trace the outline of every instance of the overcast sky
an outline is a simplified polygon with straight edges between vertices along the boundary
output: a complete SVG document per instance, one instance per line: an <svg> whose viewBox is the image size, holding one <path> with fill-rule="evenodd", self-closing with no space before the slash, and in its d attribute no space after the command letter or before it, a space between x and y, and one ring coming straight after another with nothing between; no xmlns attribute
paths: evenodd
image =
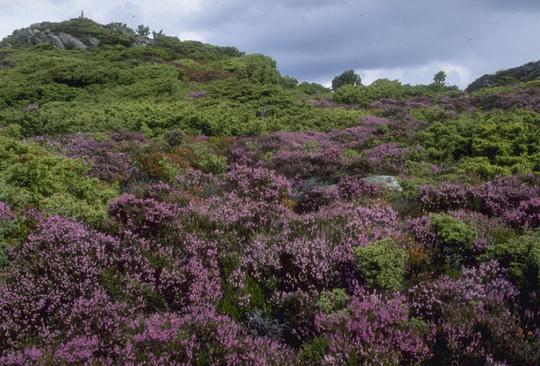
<svg viewBox="0 0 540 366"><path fill-rule="evenodd" d="M185 39L193 39L219 45L234 46L249 53L264 53L276 59L281 72L303 81L313 81L328 84L332 77L346 69L354 69L362 75L365 84L379 78L397 78L406 83L430 83L434 73L442 69L447 72L449 82L463 87L480 75L540 59L540 0L267 0L137 0L123 1L101 0L0 0L0 38L8 35L15 29L40 21L58 21L78 16L83 9L85 15L101 23L122 22L134 27L142 22L154 30Z"/></svg>

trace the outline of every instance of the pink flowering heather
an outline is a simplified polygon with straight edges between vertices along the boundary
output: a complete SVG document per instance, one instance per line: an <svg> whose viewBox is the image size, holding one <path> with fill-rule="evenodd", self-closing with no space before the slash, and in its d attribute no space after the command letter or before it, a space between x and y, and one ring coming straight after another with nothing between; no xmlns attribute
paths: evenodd
<svg viewBox="0 0 540 366"><path fill-rule="evenodd" d="M432 186L422 186L420 189L419 198L418 198L421 204L428 209L433 210L439 210L463 208L469 207L474 199L474 189L471 185L445 182L438 187Z"/></svg>
<svg viewBox="0 0 540 366"><path fill-rule="evenodd" d="M432 336L439 346L434 357L434 362L458 364L472 359L484 362L489 358L512 365L519 360L518 364L528 364L536 356L532 354L523 354L525 345L518 335L519 321L510 310L518 292L504 276L495 262L481 264L478 268L464 270L460 278L443 277L431 283L423 283L413 288L410 293L413 313L428 321Z"/></svg>
<svg viewBox="0 0 540 366"><path fill-rule="evenodd" d="M386 126L395 124L396 122L383 117L373 116L374 115L371 115L363 117L363 121L366 125L381 126Z"/></svg>
<svg viewBox="0 0 540 366"><path fill-rule="evenodd" d="M335 246L323 237L309 238L302 238L291 240L285 237L271 237L267 238L255 238L246 251L243 265L251 269L251 274L256 278L262 281L267 281L273 278L279 283L280 290L287 291L293 291L299 289L315 291L314 290L329 288L333 285L338 284L339 278L338 266L342 258L337 257Z"/></svg>
<svg viewBox="0 0 540 366"><path fill-rule="evenodd" d="M352 247L367 245L370 241L380 240L386 238L397 238L399 235L397 228L398 223L397 214L391 207L383 205L374 205L370 207L357 206L352 203L340 203L327 207L322 209L315 213L303 216L300 221L303 224L295 226L295 230L301 229L306 233L317 231L324 232L333 241L341 246Z"/></svg>
<svg viewBox="0 0 540 366"><path fill-rule="evenodd" d="M112 258L108 253L110 249L118 246L118 242L112 237L90 232L82 225L62 218L54 216L48 219L41 219L37 228L20 247L16 249L9 267L2 277L0 284L0 350L18 345L20 341L28 337L34 337L41 333L47 334L54 331L71 312L75 303L82 297L91 296L99 287L102 270L112 264Z"/></svg>
<svg viewBox="0 0 540 366"><path fill-rule="evenodd" d="M43 347L30 346L19 352L11 352L2 358L2 364L13 365L32 363L42 364L47 360L69 364L90 364L157 365L173 365L216 364L233 366L240 365L249 365L266 366L291 364L294 355L288 348L272 340L251 336L240 326L228 317L222 316L206 309L196 309L184 316L171 313L156 314L127 321L123 326L125 334L118 340L123 342L116 347L114 358L99 351L99 339L91 336L75 337L57 346L47 345Z"/></svg>
<svg viewBox="0 0 540 366"><path fill-rule="evenodd" d="M262 366L277 365L285 365L292 361L292 354L287 348L273 341L263 338L254 338L232 320L227 317L203 309L181 316L170 314L159 314L137 321L132 322L132 331L124 350L122 362L126 364L146 364L150 365L165 364L191 365L196 364L245 365L258 365Z"/></svg>
<svg viewBox="0 0 540 366"><path fill-rule="evenodd" d="M454 183L443 183L439 186L424 186L420 188L419 200L425 207L430 210L463 209L467 208L479 211L491 216L499 216L510 210L517 208L522 201L528 200L536 196L539 192L539 188L529 186L525 184L518 178L514 176L500 177L493 180L477 186L473 186L468 184Z"/></svg>
<svg viewBox="0 0 540 366"><path fill-rule="evenodd" d="M402 169L402 157L408 152L408 148L400 148L396 143L390 142L392 143L384 143L366 151L365 152L367 159L370 164L374 166L379 170L383 164L389 167L398 171Z"/></svg>
<svg viewBox="0 0 540 366"><path fill-rule="evenodd" d="M3 202L0 201L0 221L9 221L13 219L15 217L14 216L11 210L7 204Z"/></svg>
<svg viewBox="0 0 540 366"><path fill-rule="evenodd" d="M109 213L127 229L133 232L146 237L151 236L164 236L172 230L176 230L174 219L179 216L180 208L173 204L159 201L152 198L142 199L138 198L131 194L124 194L112 201L109 206Z"/></svg>
<svg viewBox="0 0 540 366"><path fill-rule="evenodd" d="M107 181L116 181L129 179L135 172L133 161L123 149L123 145L128 145L134 143L127 139L114 141L112 138L106 141L97 141L87 134L75 134L73 135L65 135L53 138L39 138L38 141L42 141L68 157L73 158L81 159L92 164L91 175ZM136 140L137 136L129 137Z"/></svg>
<svg viewBox="0 0 540 366"><path fill-rule="evenodd" d="M364 293L355 296L345 310L329 314L322 314L317 317L316 322L323 335L328 335L329 345L321 364L332 365L356 364L377 365L400 364L419 364L430 356L429 350L419 332L409 320L409 312L404 297L388 298L375 294L368 295Z"/></svg>
<svg viewBox="0 0 540 366"><path fill-rule="evenodd" d="M507 222L516 227L536 228L540 227L540 198L536 197L526 201L522 201L520 205L515 210L511 211L504 216Z"/></svg>
<svg viewBox="0 0 540 366"><path fill-rule="evenodd" d="M197 99L204 98L207 94L207 92L205 91L193 91L188 94L189 97L193 99Z"/></svg>
<svg viewBox="0 0 540 366"><path fill-rule="evenodd" d="M331 204L340 199L340 192L338 186L334 185L326 186L328 185L317 185L311 186L306 184L301 189L296 198L296 205L295 207L298 212L310 212L315 211L322 207Z"/></svg>
<svg viewBox="0 0 540 366"><path fill-rule="evenodd" d="M507 177L501 177L486 183L479 187L477 195L478 195L481 201L481 211L482 211L490 215L502 215L506 211L511 210L518 207L521 203L537 196L540 194L540 189L537 187L531 187L525 184L519 179L513 176L509 176Z"/></svg>
<svg viewBox="0 0 540 366"><path fill-rule="evenodd" d="M243 166L233 166L227 174L226 179L237 194L241 197L248 197L257 201L261 201L269 203L277 201L286 198L290 195L291 188L291 184L286 178L281 176L270 170L261 168L251 168Z"/></svg>
<svg viewBox="0 0 540 366"><path fill-rule="evenodd" d="M341 199L346 200L353 200L358 199L364 197L375 197L381 193L382 189L380 186L369 183L364 179L357 177L347 176L343 176L340 180L338 184L339 195Z"/></svg>

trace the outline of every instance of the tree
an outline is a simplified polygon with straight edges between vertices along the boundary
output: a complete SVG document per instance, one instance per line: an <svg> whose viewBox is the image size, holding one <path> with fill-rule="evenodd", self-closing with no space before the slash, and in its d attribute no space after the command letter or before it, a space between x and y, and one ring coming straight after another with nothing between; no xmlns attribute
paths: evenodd
<svg viewBox="0 0 540 366"><path fill-rule="evenodd" d="M143 37L148 37L150 33L150 29L149 27L142 24L138 26L136 31L138 35L142 36Z"/></svg>
<svg viewBox="0 0 540 366"><path fill-rule="evenodd" d="M445 86L446 78L447 76L445 72L444 71L440 71L434 75L433 80L435 85L440 86Z"/></svg>
<svg viewBox="0 0 540 366"><path fill-rule="evenodd" d="M346 70L348 71L344 71L341 75L335 77L332 81L332 89L335 91L340 87L344 85L360 85L361 83L361 79L359 75L354 72L354 70Z"/></svg>

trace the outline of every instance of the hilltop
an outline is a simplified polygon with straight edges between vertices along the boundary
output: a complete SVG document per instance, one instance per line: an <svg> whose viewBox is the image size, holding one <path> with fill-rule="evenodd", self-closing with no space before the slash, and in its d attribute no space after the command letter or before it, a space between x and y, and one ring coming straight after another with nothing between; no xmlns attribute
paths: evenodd
<svg viewBox="0 0 540 366"><path fill-rule="evenodd" d="M524 82L535 81L540 80L540 61L530 62L521 66L499 71L494 74L486 74L471 83L466 89L466 91L471 92L484 88L504 86L510 86Z"/></svg>
<svg viewBox="0 0 540 366"><path fill-rule="evenodd" d="M177 39L141 26L135 30L119 23L101 25L83 17L57 23L43 22L17 31L0 42L0 350L0 365L159 364L210 365L540 365L540 82L530 65L484 78L465 91L446 83L444 71L436 74L431 85L410 85L382 78L366 86L352 69L334 77L332 89L282 75L275 60L265 55L245 53L237 49Z"/></svg>

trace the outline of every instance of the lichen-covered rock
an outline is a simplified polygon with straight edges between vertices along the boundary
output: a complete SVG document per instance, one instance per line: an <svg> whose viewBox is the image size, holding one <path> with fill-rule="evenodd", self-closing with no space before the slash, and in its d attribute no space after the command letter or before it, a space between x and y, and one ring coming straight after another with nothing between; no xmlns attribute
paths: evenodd
<svg viewBox="0 0 540 366"><path fill-rule="evenodd" d="M69 49L87 49L87 47L82 41L75 37L71 35L66 33L60 32L57 36L63 44L64 48Z"/></svg>
<svg viewBox="0 0 540 366"><path fill-rule="evenodd" d="M382 187L390 190L395 191L401 192L402 191L402 187L394 176L376 175L378 176L370 176L363 179L366 183Z"/></svg>
<svg viewBox="0 0 540 366"><path fill-rule="evenodd" d="M47 29L43 30L39 28L30 27L14 31L10 39L11 42L27 46L44 44L48 44L56 48L63 49L88 49L87 45L77 38L69 34L63 32L53 33Z"/></svg>

